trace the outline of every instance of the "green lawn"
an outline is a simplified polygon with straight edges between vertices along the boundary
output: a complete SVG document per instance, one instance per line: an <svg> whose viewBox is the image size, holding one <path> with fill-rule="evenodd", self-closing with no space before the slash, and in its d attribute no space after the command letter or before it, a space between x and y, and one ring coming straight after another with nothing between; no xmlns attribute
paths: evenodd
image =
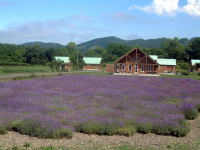
<svg viewBox="0 0 200 150"><path fill-rule="evenodd" d="M0 75L5 74L20 73L30 73L45 72L51 72L51 70L49 66L0 66Z"/></svg>
<svg viewBox="0 0 200 150"><path fill-rule="evenodd" d="M200 75L161 75L161 77L168 77L179 78L192 79L196 80L200 80Z"/></svg>

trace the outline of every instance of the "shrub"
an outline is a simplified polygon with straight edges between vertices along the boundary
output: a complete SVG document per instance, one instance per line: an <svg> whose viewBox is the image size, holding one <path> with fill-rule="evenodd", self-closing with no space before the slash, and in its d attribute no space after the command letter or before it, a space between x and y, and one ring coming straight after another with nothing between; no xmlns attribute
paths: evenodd
<svg viewBox="0 0 200 150"><path fill-rule="evenodd" d="M182 70L181 75L186 75L186 76L190 74L190 72L188 71L183 71Z"/></svg>
<svg viewBox="0 0 200 150"><path fill-rule="evenodd" d="M133 134L137 131L136 130L133 126L128 126L126 127L122 127L118 129L117 134L120 135L128 136L135 135Z"/></svg>
<svg viewBox="0 0 200 150"><path fill-rule="evenodd" d="M117 131L119 127L113 123L104 123L100 125L102 126L101 127L99 131L100 131L100 132L96 134L103 135L110 135L108 136L112 135L116 135L117 133Z"/></svg>
<svg viewBox="0 0 200 150"><path fill-rule="evenodd" d="M195 106L191 104L183 104L181 109L186 119L191 120L193 120L197 118L198 116L198 112Z"/></svg>
<svg viewBox="0 0 200 150"><path fill-rule="evenodd" d="M87 122L79 124L76 125L75 128L77 132L80 132L88 134L93 134L97 133L100 129L100 124L99 123L88 121L90 122Z"/></svg>
<svg viewBox="0 0 200 150"><path fill-rule="evenodd" d="M189 127L186 122L185 120L180 120L179 122L179 126L167 125L155 125L153 128L152 132L159 135L170 135L174 136L181 137L185 136L189 131Z"/></svg>
<svg viewBox="0 0 200 150"><path fill-rule="evenodd" d="M81 132L87 134L91 134L106 135L113 135L117 134L117 131L119 127L116 124L112 123L102 123L90 121L89 122L85 122L80 124L76 126L75 127L75 128L77 132Z"/></svg>
<svg viewBox="0 0 200 150"><path fill-rule="evenodd" d="M12 131L19 132L19 127L21 123L21 121L17 120L13 121L11 123L7 125L7 129Z"/></svg>
<svg viewBox="0 0 200 150"><path fill-rule="evenodd" d="M53 122L46 123L44 119L44 122L41 121L43 120L36 119L32 119L28 118L30 119L25 119L21 121L15 121L10 124L8 128L11 130L18 132L22 134L23 134L35 137L44 138L61 138L65 137L70 138L72 137L72 131L70 129L64 128L57 128L58 124L53 124ZM54 127L55 126L57 127Z"/></svg>
<svg viewBox="0 0 200 150"><path fill-rule="evenodd" d="M23 147L25 147L27 149L31 147L31 143L28 142L24 144Z"/></svg>
<svg viewBox="0 0 200 150"><path fill-rule="evenodd" d="M65 137L68 138L72 138L73 136L73 134L71 130L66 128L62 128L64 129L58 129L58 130L54 132L54 138L61 138Z"/></svg>
<svg viewBox="0 0 200 150"><path fill-rule="evenodd" d="M200 105L199 103L196 107L199 112L200 112Z"/></svg>
<svg viewBox="0 0 200 150"><path fill-rule="evenodd" d="M171 129L172 131L171 126L166 126L162 125L164 126L160 125L155 125L152 130L153 133L160 135L170 135L171 133Z"/></svg>
<svg viewBox="0 0 200 150"><path fill-rule="evenodd" d="M7 132L7 130L3 127L0 126L0 134L6 134Z"/></svg>
<svg viewBox="0 0 200 150"><path fill-rule="evenodd" d="M147 134L151 132L153 127L152 124L148 124L150 123L146 124L148 123L141 124L143 123L137 125L137 132L144 134Z"/></svg>

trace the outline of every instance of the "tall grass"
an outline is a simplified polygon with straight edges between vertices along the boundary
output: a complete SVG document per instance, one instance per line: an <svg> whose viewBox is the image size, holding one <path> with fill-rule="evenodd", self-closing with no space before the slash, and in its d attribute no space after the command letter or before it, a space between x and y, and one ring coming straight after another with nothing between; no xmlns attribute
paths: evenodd
<svg viewBox="0 0 200 150"><path fill-rule="evenodd" d="M0 74L4 74L17 73L29 73L44 72L51 72L51 69L47 66L0 66Z"/></svg>

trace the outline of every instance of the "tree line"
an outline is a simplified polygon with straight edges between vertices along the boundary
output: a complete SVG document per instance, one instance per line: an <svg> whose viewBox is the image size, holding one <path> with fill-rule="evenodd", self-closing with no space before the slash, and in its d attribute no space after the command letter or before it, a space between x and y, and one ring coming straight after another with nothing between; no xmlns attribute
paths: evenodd
<svg viewBox="0 0 200 150"><path fill-rule="evenodd" d="M105 49L99 46L92 47L88 51L84 53L79 50L78 49L75 43L71 42L66 45L65 47L61 48L42 48L37 45L31 46L27 46L8 44L0 44L0 65L49 65L53 61L55 56L69 56L71 61L76 69L80 68L84 65L83 58L84 56L93 57L102 57L104 63L112 63L120 57L135 47L141 48L145 52L150 55L157 55L161 58L176 59L180 68L187 69L189 66L191 59L200 59L200 38L196 38L192 40L186 46L181 44L178 38L168 39L163 43L161 48L144 48L136 46L130 46L123 44L117 44L115 43L107 45Z"/></svg>

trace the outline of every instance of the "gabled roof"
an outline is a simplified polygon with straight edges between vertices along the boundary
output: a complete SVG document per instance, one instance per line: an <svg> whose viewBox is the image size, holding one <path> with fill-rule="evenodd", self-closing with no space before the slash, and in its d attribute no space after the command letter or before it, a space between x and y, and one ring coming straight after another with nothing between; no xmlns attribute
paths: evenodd
<svg viewBox="0 0 200 150"><path fill-rule="evenodd" d="M140 49L136 48L132 50L127 53L115 61L115 63L116 63L121 60L121 59L125 57L131 53L136 50L139 50L141 52L155 63L158 64L157 61L156 61L148 55L143 51Z"/></svg>
<svg viewBox="0 0 200 150"><path fill-rule="evenodd" d="M68 57L64 57L56 56L55 59L58 60L63 61L65 63L70 63L70 58Z"/></svg>
<svg viewBox="0 0 200 150"><path fill-rule="evenodd" d="M176 66L176 59L161 59L157 57L159 56L155 55L150 55L151 58L158 62L159 65L163 65L172 66Z"/></svg>
<svg viewBox="0 0 200 150"><path fill-rule="evenodd" d="M159 65L163 65L172 66L176 66L176 59L158 59L157 61Z"/></svg>
<svg viewBox="0 0 200 150"><path fill-rule="evenodd" d="M156 55L149 55L153 60L157 61L158 60L158 56Z"/></svg>
<svg viewBox="0 0 200 150"><path fill-rule="evenodd" d="M96 57L84 57L83 59L85 63L85 64L90 65L100 65L102 60L102 58Z"/></svg>
<svg viewBox="0 0 200 150"><path fill-rule="evenodd" d="M194 66L198 63L200 63L200 60L194 59L191 60L192 66Z"/></svg>

